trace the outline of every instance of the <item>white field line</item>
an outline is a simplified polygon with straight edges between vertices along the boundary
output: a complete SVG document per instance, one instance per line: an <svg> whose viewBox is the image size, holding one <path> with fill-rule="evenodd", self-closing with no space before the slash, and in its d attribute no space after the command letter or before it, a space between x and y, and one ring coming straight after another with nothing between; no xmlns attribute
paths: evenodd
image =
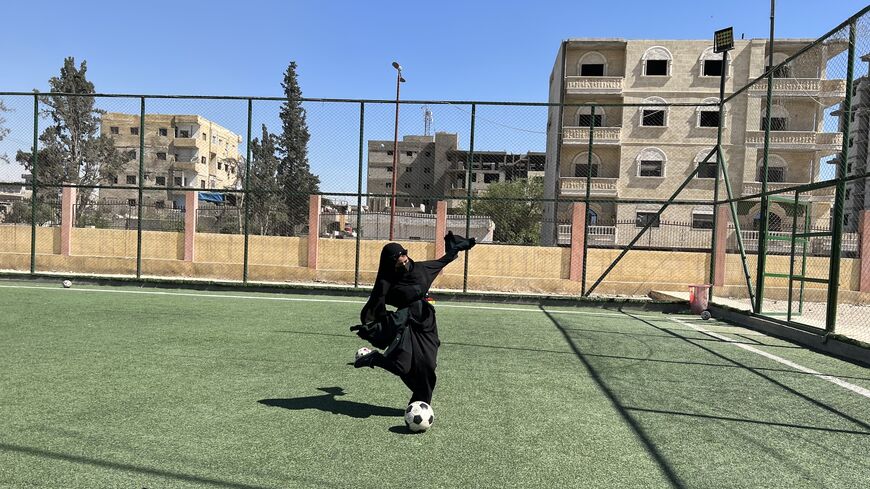
<svg viewBox="0 0 870 489"><path fill-rule="evenodd" d="M173 296L205 298L219 298L299 302L343 303L350 304L365 304L364 300L324 299L289 297L280 297L199 293L159 291L121 290L74 288L67 289L51 286L0 285L0 288L25 289L33 289L51 291L72 292L111 293ZM542 313L542 309L532 308L500 307L451 304L438 303L436 308L456 308L499 311L504 312L531 312ZM623 314L602 312L546 310L546 312L554 314L565 314L619 317L628 318ZM632 315L638 317L662 319L662 316L646 315Z"/></svg>
<svg viewBox="0 0 870 489"><path fill-rule="evenodd" d="M850 383L836 377L826 375L773 354L761 350L752 346L737 342L727 337L675 318L669 318L673 321L698 331L734 345L745 350L752 352L797 370L814 376L835 384L870 399L870 390L864 388Z"/></svg>

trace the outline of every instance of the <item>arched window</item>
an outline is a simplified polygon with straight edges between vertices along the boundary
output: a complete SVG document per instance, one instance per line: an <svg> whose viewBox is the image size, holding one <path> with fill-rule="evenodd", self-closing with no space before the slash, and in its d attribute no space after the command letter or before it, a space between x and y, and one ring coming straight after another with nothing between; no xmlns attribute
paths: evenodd
<svg viewBox="0 0 870 489"><path fill-rule="evenodd" d="M710 148L699 151L694 158L694 164L701 166L696 177L699 178L711 179L716 177L717 173L717 155L715 152L704 162L705 158L716 148Z"/></svg>
<svg viewBox="0 0 870 489"><path fill-rule="evenodd" d="M592 107L582 106L577 109L576 120L578 127L589 127L593 120L592 111ZM594 127L603 127L606 121L603 107L596 107L594 118Z"/></svg>
<svg viewBox="0 0 870 489"><path fill-rule="evenodd" d="M652 147L648 147L640 151L636 159L638 169L637 176L642 177L655 177L659 178L665 176L665 172L666 156L664 152L658 148Z"/></svg>
<svg viewBox="0 0 870 489"><path fill-rule="evenodd" d="M776 78L790 78L794 76L792 67L790 63L781 65L788 57L785 53L774 52L773 56L774 76Z"/></svg>
<svg viewBox="0 0 870 489"><path fill-rule="evenodd" d="M768 177L767 181L770 183L777 183L786 182L787 172L787 163L781 156L774 154L770 154L768 157ZM763 181L763 158L757 162L757 181Z"/></svg>
<svg viewBox="0 0 870 489"><path fill-rule="evenodd" d="M667 126L668 112L667 102L663 99L659 97L649 97L643 100L643 104L656 104L661 106L650 106L646 105L641 107L641 126L648 127L662 127Z"/></svg>
<svg viewBox="0 0 870 489"><path fill-rule="evenodd" d="M707 105L701 105L697 107L697 127L718 127L720 120L720 116L719 107ZM719 104L719 99L715 97L703 99L702 104Z"/></svg>
<svg viewBox="0 0 870 489"><path fill-rule="evenodd" d="M589 163L589 152L584 152L579 154L573 159L574 173L574 177L585 177L589 176L594 177L598 177L600 166L600 158L592 152L591 167Z"/></svg>
<svg viewBox="0 0 870 489"><path fill-rule="evenodd" d="M774 104L771 108L771 116L768 120L766 116L767 114L766 108L762 108L761 130L765 130L767 128L769 119L770 130L773 131L784 131L788 130L789 113L782 105Z"/></svg>
<svg viewBox="0 0 870 489"><path fill-rule="evenodd" d="M770 211L768 222L768 231L773 232L777 232L782 231L782 218L778 215ZM754 216L753 222L753 229L758 232L760 229L761 214L759 213Z"/></svg>
<svg viewBox="0 0 870 489"><path fill-rule="evenodd" d="M587 208L587 214L588 224L591 226L597 225L599 217L597 212L591 208Z"/></svg>
<svg viewBox="0 0 870 489"><path fill-rule="evenodd" d="M710 77L715 76L717 77L722 75L723 71L723 53L715 53L712 45L703 51L699 59L701 70L701 76Z"/></svg>
<svg viewBox="0 0 870 489"><path fill-rule="evenodd" d="M606 76L607 72L607 65L606 58L598 52L589 52L582 56L579 62L578 70L579 76Z"/></svg>
<svg viewBox="0 0 870 489"><path fill-rule="evenodd" d="M643 76L669 76L672 58L670 51L664 47L660 46L656 46L648 48L642 57L643 65Z"/></svg>

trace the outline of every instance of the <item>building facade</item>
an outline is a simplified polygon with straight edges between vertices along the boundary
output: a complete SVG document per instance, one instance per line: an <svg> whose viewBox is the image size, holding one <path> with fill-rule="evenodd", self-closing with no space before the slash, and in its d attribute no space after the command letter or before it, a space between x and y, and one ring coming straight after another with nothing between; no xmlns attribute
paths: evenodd
<svg viewBox="0 0 870 489"><path fill-rule="evenodd" d="M864 76L853 80L852 108L848 144L848 155L846 165L846 176L852 176L866 174L870 168L868 161L868 150L870 150L870 78ZM870 182L865 178L848 181L845 187L844 232L856 232L860 223L860 213L864 210L870 210ZM840 117L840 128L845 129L844 115L842 110L837 113ZM870 54L865 54L860 60L870 63ZM839 164L839 158L835 158L830 161L833 165Z"/></svg>
<svg viewBox="0 0 870 489"><path fill-rule="evenodd" d="M667 200L716 146L719 119L718 106L672 106L668 104L717 104L723 61L709 41L667 40L573 39L561 43L550 78L549 102L559 104L610 104L597 107L594 117L590 106L551 106L548 117L545 198L573 200L586 196L587 177L591 176L590 197L614 200L589 204L590 225L611 226L628 223L638 230L654 217L660 204L623 203L619 200ZM780 71L774 84L768 180L770 190L817 181L823 161L841 149L842 134L824 131L825 110L843 101L846 81L826 78L827 61L846 49L845 43L831 43L808 51ZM756 83L726 105L723 123L723 150L735 197L760 193L767 89L766 82ZM738 40L729 55L725 91L727 96L764 73L768 57L767 40ZM691 223L686 232L709 236L712 219L712 205L669 207L662 219ZM716 166L705 165L677 198L683 200L712 201ZM549 245L557 241L559 222L568 222L568 206L546 203L542 241ZM829 188L806 197L815 223L829 219L833 190ZM775 65L810 44L812 40L786 39L775 41L773 57ZM788 205L771 205L770 230L776 232L792 227ZM757 226L760 204L740 206L741 227L750 230ZM606 234L624 245L637 231ZM591 156L588 149L590 123L595 125ZM624 104L662 104L656 107ZM725 196L724 184L720 189L720 198Z"/></svg>
<svg viewBox="0 0 870 489"><path fill-rule="evenodd" d="M433 209L437 200L446 199L450 209L457 209L467 197L470 184L472 197L483 195L490 184L543 175L545 154L532 152L521 154L492 151L475 151L472 158L469 178L469 151L458 149L458 135L453 133L439 132L432 136L404 136L398 144L396 204L397 210L406 211L425 209ZM377 195L368 198L369 211L382 212L389 209L392 190L393 141L369 140L368 145L368 160L367 193Z"/></svg>
<svg viewBox="0 0 870 489"><path fill-rule="evenodd" d="M237 188L240 176L240 166L244 164L239 148L242 140L240 136L217 124L197 115L174 115L146 114L144 128L144 186L167 187L167 191L146 191L143 195L143 204L156 207L184 208L184 189L222 189ZM136 115L110 112L103 114L101 121L101 133L112 137L118 150L126 156L127 162L118 175L111 175L107 183L121 185L139 185L140 117ZM101 200L121 201L133 205L137 205L138 191L125 189L102 189L99 196Z"/></svg>

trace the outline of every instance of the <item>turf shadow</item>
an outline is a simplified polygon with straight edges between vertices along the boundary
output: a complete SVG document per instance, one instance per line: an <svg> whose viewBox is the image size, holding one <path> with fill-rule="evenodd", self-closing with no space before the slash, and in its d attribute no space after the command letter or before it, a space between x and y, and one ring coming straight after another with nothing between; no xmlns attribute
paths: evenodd
<svg viewBox="0 0 870 489"><path fill-rule="evenodd" d="M391 417L404 415L404 411L400 409L337 399L337 397L345 395L343 388L338 387L317 388L325 394L320 395L292 398L262 399L256 402L267 406L284 408L290 410L298 410L313 409L356 418L366 418L374 416Z"/></svg>

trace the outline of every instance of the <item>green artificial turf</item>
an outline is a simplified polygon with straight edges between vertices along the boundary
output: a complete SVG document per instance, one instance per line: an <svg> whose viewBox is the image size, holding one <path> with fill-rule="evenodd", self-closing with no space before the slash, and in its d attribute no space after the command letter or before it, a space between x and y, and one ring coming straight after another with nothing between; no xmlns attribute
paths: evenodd
<svg viewBox="0 0 870 489"><path fill-rule="evenodd" d="M381 369L354 369L349 363L363 342L349 332L363 301L354 298L137 289L133 287L72 287L0 281L0 487L260 488L311 487L863 487L870 478L870 399L689 327L689 323L864 388L870 388L870 370L799 348L792 344L722 323L708 322L645 311L448 303L436 304L442 342L434 400L435 426L425 434L408 434L400 417L410 394L399 380Z"/></svg>

